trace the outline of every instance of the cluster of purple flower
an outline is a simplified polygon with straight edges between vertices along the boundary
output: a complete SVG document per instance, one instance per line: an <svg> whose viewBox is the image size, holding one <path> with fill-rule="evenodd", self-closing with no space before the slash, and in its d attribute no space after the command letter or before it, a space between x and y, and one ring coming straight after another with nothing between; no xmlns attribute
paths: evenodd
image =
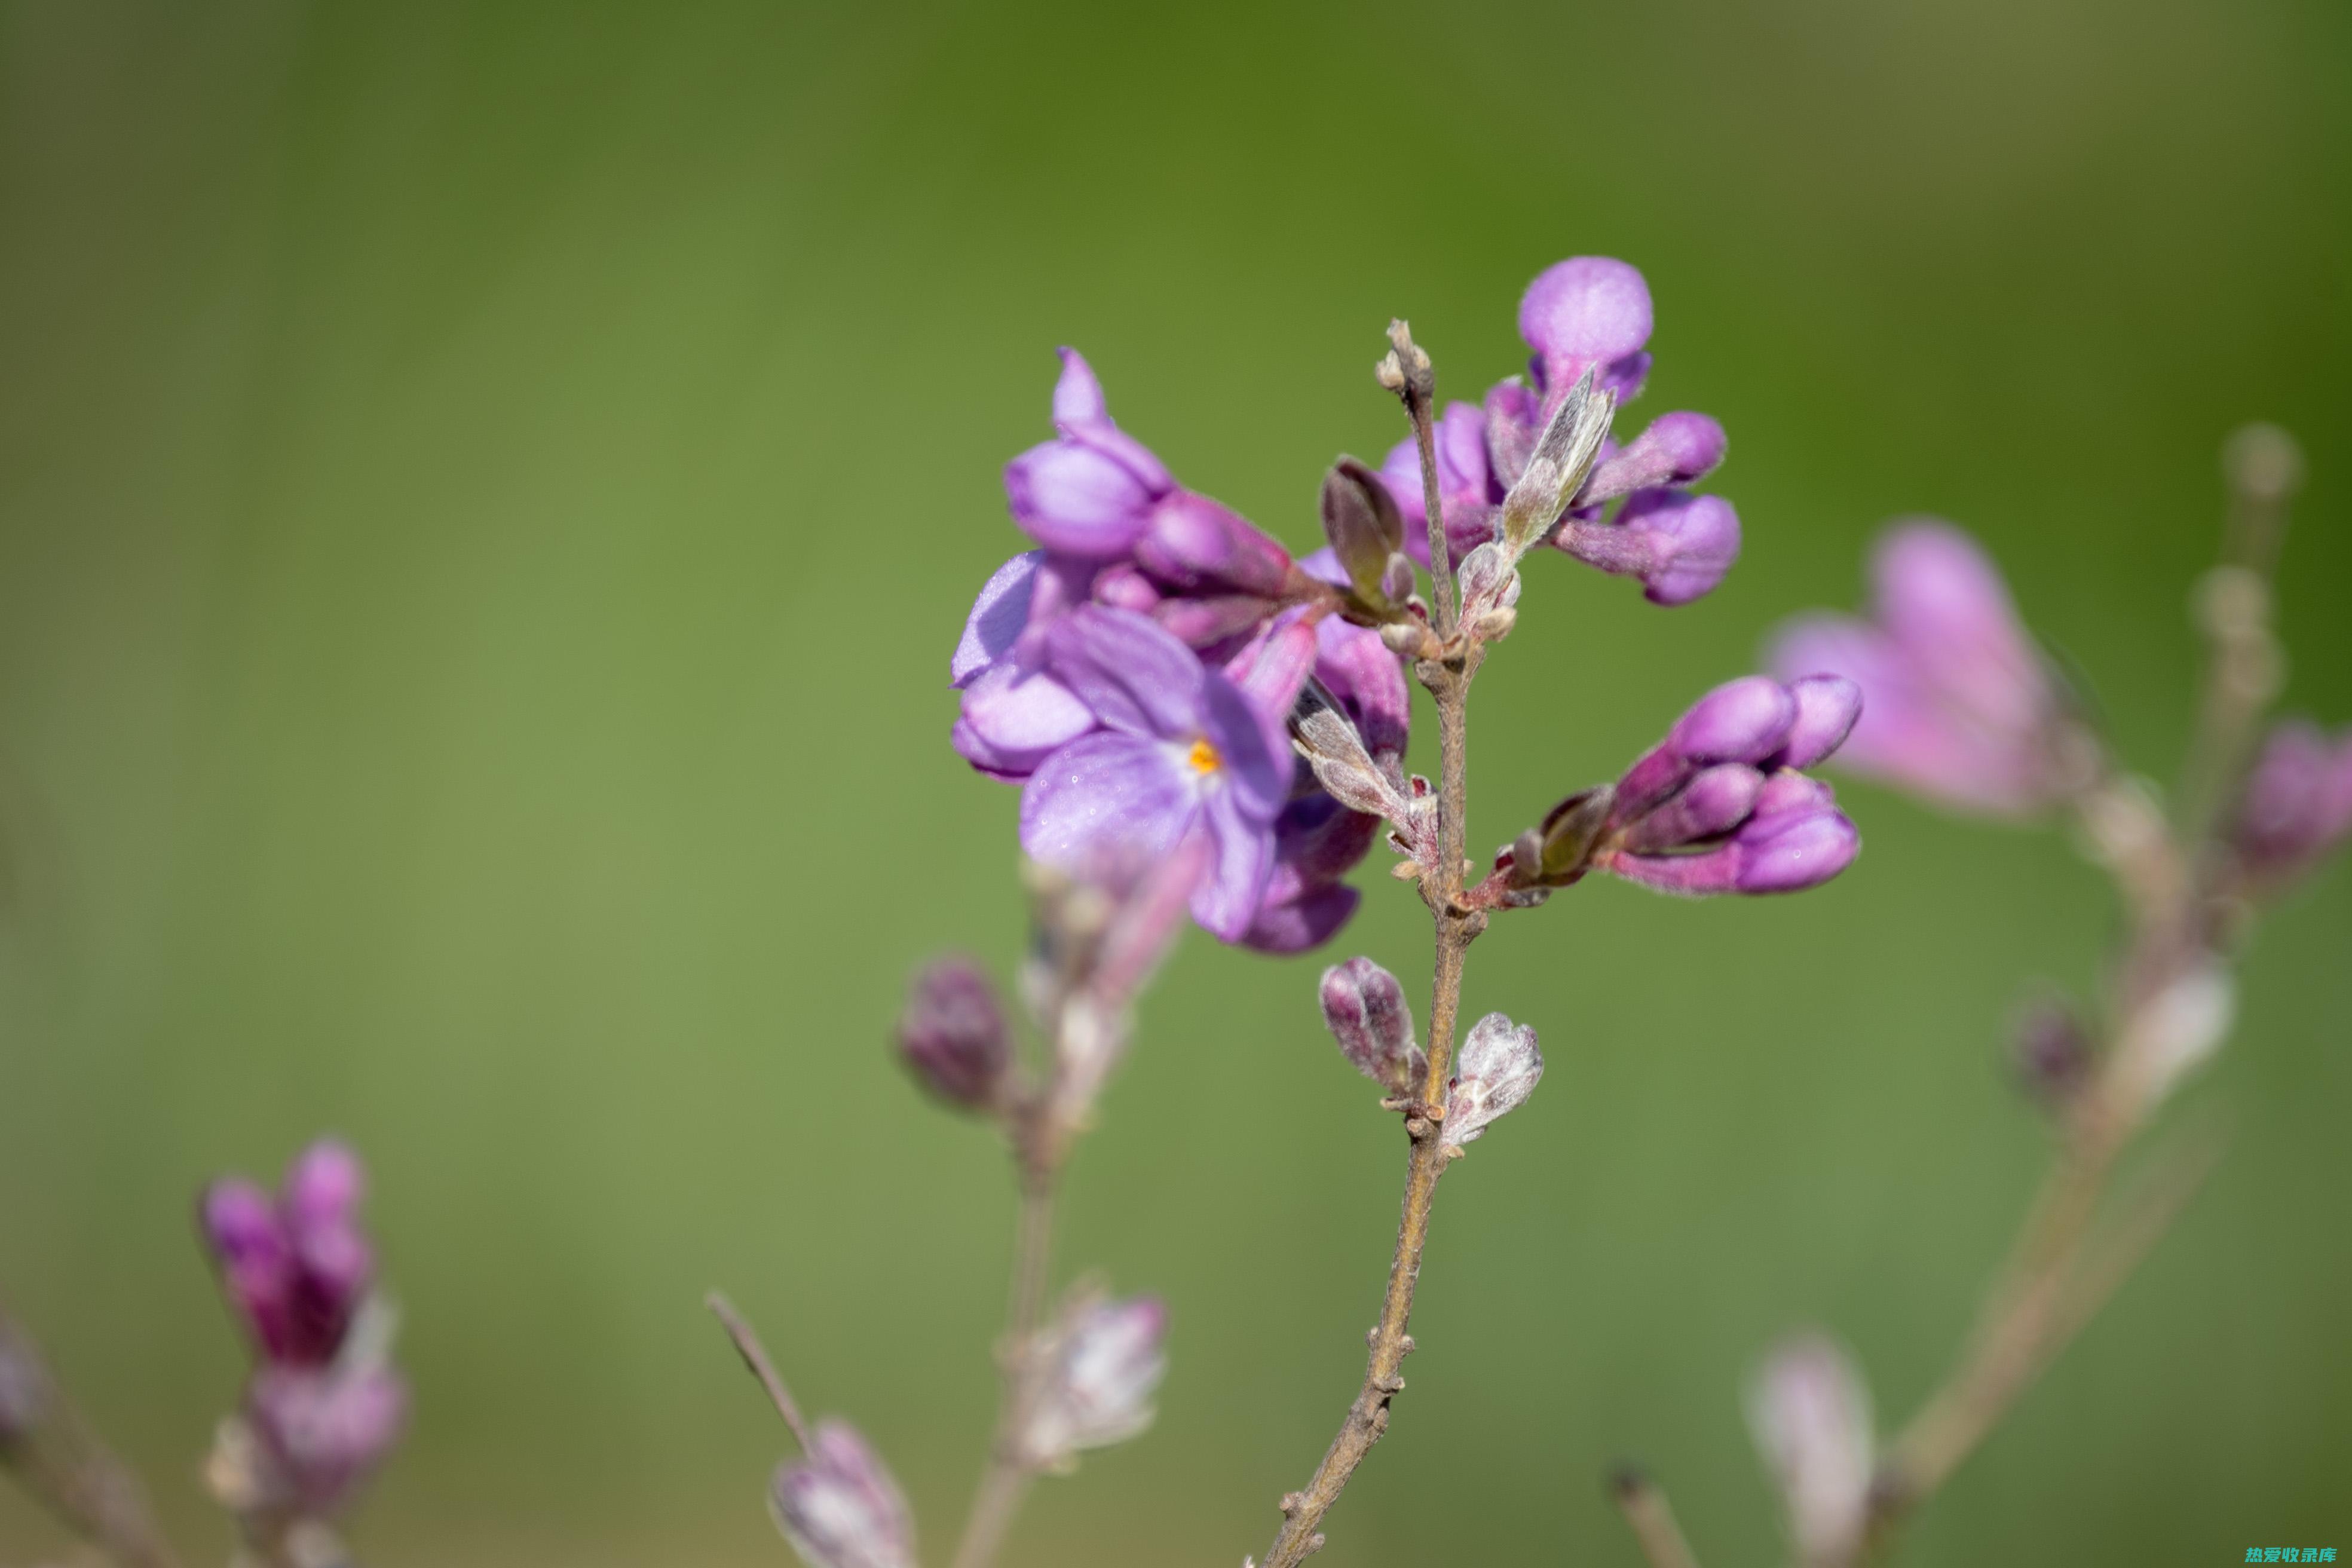
<svg viewBox="0 0 2352 1568"><path fill-rule="evenodd" d="M256 1359L242 1405L243 1437L229 1461L236 1474L232 1490L240 1511L320 1519L337 1510L396 1443L405 1421L406 1388L391 1365L383 1310L371 1305L374 1257L357 1218L365 1186L363 1168L350 1149L330 1140L314 1144L292 1161L276 1194L244 1178L223 1179L207 1189L201 1203L200 1226L219 1270L224 1293L248 1331Z"/></svg>
<svg viewBox="0 0 2352 1568"><path fill-rule="evenodd" d="M1504 499L1522 474L1552 413L1588 371L1619 405L1637 395L1651 366L1652 302L1640 271L1612 258L1585 257L1558 263L1535 279L1522 300L1517 324L1532 353L1528 374L1497 384L1479 405L1453 402L1437 423L1436 451L1444 531L1456 561L1492 536ZM1654 603L1680 605L1704 595L1721 581L1740 552L1740 522L1728 501L1685 489L1721 464L1727 447L1721 425L1701 413L1664 414L1623 447L1608 438L1549 542L1558 549L1605 572L1639 578ZM1415 443L1408 439L1391 451L1381 474L1410 523L1407 548L1423 565L1428 564L1424 486ZM1614 519L1603 519L1612 501L1619 502Z"/></svg>
<svg viewBox="0 0 2352 1568"><path fill-rule="evenodd" d="M1164 855L1192 837L1209 845L1192 907L1197 921L1221 939L1281 953L1318 946L1351 916L1360 895L1340 880L1379 838L1381 815L1335 797L1293 753L1286 730L1303 694L1346 717L1372 768L1401 784L1411 706L1402 666L1412 641L1391 635L1427 610L1412 594L1414 563L1429 564L1424 491L1413 442L1401 444L1379 475L1344 459L1326 480L1322 515L1329 547L1300 559L1231 509L1179 485L1161 460L1111 420L1100 385L1083 357L1067 349L1052 405L1057 437L1013 458L1004 475L1013 521L1040 547L1007 561L980 592L950 664L961 696L953 743L978 771L1024 786L1022 844L1035 860L1075 867L1114 854ZM1529 287L1518 314L1531 370L1445 412L1435 431L1444 531L1457 560L1498 536L1509 498L1564 403L1592 388L1603 413L1638 391L1650 365L1651 303L1640 273L1621 261L1580 257L1549 268ZM1685 489L1722 460L1722 428L1702 414L1671 413L1621 447L1608 437L1537 527L1540 540L1605 571L1638 576L1655 603L1685 604L1715 586L1738 553L1738 521L1727 502ZM1648 855L1698 843L1629 839L1609 869L1680 891L1759 891L1810 883L1755 869L1767 829L1820 818L1821 790L1787 783L1748 802L1716 836L1743 830L1739 847L1653 876ZM1778 743L1710 759L1756 768ZM1517 577L1493 591L1506 627ZM1643 807L1660 806L1690 781L1679 780Z"/></svg>

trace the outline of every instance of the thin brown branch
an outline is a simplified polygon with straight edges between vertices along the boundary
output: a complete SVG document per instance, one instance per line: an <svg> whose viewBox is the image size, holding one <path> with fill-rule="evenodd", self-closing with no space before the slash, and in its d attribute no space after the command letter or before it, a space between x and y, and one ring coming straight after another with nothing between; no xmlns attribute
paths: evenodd
<svg viewBox="0 0 2352 1568"><path fill-rule="evenodd" d="M811 1432L799 1408L754 1331L724 1294L714 1289L706 1296L706 1305L719 1321L748 1368L756 1378L792 1432L803 1453L814 1453Z"/></svg>
<svg viewBox="0 0 2352 1568"><path fill-rule="evenodd" d="M0 1419L0 1466L16 1474L28 1491L63 1523L86 1538L121 1568L179 1568L179 1560L153 1518L138 1477L100 1439L68 1400L32 1339L4 1312L0 1312L0 1392L9 1408Z"/></svg>
<svg viewBox="0 0 2352 1568"><path fill-rule="evenodd" d="M1404 1387L1400 1366L1414 1344L1407 1331L1437 1184L1449 1160L1443 1122L1466 950L1485 926L1486 915L1462 908L1466 779L1466 700L1478 653L1474 649L1462 663L1423 662L1416 671L1435 700L1440 720L1440 792L1435 865L1420 879L1433 921L1434 966L1427 1074L1421 1098L1404 1121L1411 1146L1400 1225L1380 1319L1369 1336L1371 1354L1359 1392L1307 1488L1283 1498L1284 1523L1265 1559L1264 1568L1291 1568L1325 1543L1318 1525L1389 1423L1391 1400Z"/></svg>
<svg viewBox="0 0 2352 1568"><path fill-rule="evenodd" d="M1664 1490L1644 1471L1627 1466L1610 1477L1610 1490L1651 1568L1697 1568L1696 1560L1677 1522Z"/></svg>
<svg viewBox="0 0 2352 1568"><path fill-rule="evenodd" d="M984 1568L994 1557L1034 1477L1017 1441L1035 1374L1034 1352L1050 1281L1051 1243L1056 1180L1055 1171L1025 1165L1003 1347L1003 1386L997 1427L953 1563L954 1568Z"/></svg>

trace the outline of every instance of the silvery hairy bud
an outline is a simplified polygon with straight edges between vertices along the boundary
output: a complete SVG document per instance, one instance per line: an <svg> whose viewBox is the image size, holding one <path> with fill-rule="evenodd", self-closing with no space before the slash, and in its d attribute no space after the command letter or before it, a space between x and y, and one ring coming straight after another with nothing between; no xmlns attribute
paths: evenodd
<svg viewBox="0 0 2352 1568"><path fill-rule="evenodd" d="M1080 1450L1118 1443L1145 1430L1156 1415L1150 1397L1167 1370L1162 1346L1168 1323L1165 1304L1151 1296L1110 1300L1082 1294L1073 1300L1035 1346L1037 1380L1017 1440L1024 1462L1035 1469L1062 1470L1070 1467Z"/></svg>
<svg viewBox="0 0 2352 1568"><path fill-rule="evenodd" d="M1771 1352L1751 1380L1746 1403L1751 1431L1780 1492L1798 1560L1806 1568L1843 1568L1857 1553L1865 1529L1874 1463L1873 1426L1867 1390L1847 1354L1828 1339L1816 1333L1787 1342Z"/></svg>
<svg viewBox="0 0 2352 1568"><path fill-rule="evenodd" d="M1533 1027L1515 1025L1502 1013L1492 1013L1480 1019L1470 1030L1456 1055L1443 1130L1446 1145L1458 1150L1480 1136L1488 1124L1520 1105L1530 1096L1542 1073L1544 1065Z"/></svg>
<svg viewBox="0 0 2352 1568"><path fill-rule="evenodd" d="M771 1486L771 1510L781 1531L809 1568L915 1568L915 1529L907 1501L885 1465L849 1424L830 1418L819 1422L803 1461L780 1466Z"/></svg>
<svg viewBox="0 0 2352 1568"><path fill-rule="evenodd" d="M1415 1037L1414 1024L1408 1001L1396 976L1368 958L1360 956L1326 970L1318 988L1324 1021L1345 1057L1357 1069L1398 1097L1413 1092L1426 1075L1427 1060Z"/></svg>
<svg viewBox="0 0 2352 1568"><path fill-rule="evenodd" d="M1594 389L1595 367L1589 367L1558 407L1503 503L1502 542L1509 560L1519 558L1556 523L1586 478L1613 418L1616 398L1611 391Z"/></svg>
<svg viewBox="0 0 2352 1568"><path fill-rule="evenodd" d="M1396 781L1371 757L1360 733L1328 689L1310 676L1302 687L1286 721L1296 750L1303 756L1324 789L1349 809L1390 819L1402 826L1409 825L1412 813Z"/></svg>
<svg viewBox="0 0 2352 1568"><path fill-rule="evenodd" d="M983 1107L996 1100L1012 1057L1008 1028L993 986L977 964L961 957L946 957L930 962L914 979L898 1024L897 1039L903 1059L924 1086L947 1101L967 1107Z"/></svg>
<svg viewBox="0 0 2352 1568"><path fill-rule="evenodd" d="M1391 565L1404 545L1403 521L1391 494L1374 472L1353 458L1342 458L1327 474L1321 489L1320 510L1325 535L1360 598L1377 610L1386 608L1411 592L1410 562L1406 566L1403 593L1391 595Z"/></svg>

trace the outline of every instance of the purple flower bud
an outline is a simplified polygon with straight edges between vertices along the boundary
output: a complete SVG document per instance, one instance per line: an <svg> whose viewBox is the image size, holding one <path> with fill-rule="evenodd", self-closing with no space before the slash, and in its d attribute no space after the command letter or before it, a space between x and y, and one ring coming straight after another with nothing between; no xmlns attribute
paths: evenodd
<svg viewBox="0 0 2352 1568"><path fill-rule="evenodd" d="M1789 682L1788 689L1797 705L1796 718L1769 765L1790 769L1810 768L1826 759L1842 745L1860 718L1864 701L1861 687L1846 678L1834 675L1811 675Z"/></svg>
<svg viewBox="0 0 2352 1568"><path fill-rule="evenodd" d="M1544 1069L1535 1029L1515 1025L1500 1012L1481 1017L1463 1041L1454 1060L1442 1135L1450 1147L1459 1148L1478 1138L1488 1124L1524 1102L1532 1092Z"/></svg>
<svg viewBox="0 0 2352 1568"><path fill-rule="evenodd" d="M1651 299L1640 271L1622 261L1601 257L1580 257L1555 264L1533 280L1523 298L1518 316L1521 336L1537 353L1537 364L1545 390L1555 396L1572 385L1587 368L1598 367L1600 386L1613 393L1621 404L1633 397L1648 370L1649 356L1642 351L1651 333L1653 322Z"/></svg>
<svg viewBox="0 0 2352 1568"><path fill-rule="evenodd" d="M1039 1344L1042 1371L1017 1440L1025 1462L1037 1468L1066 1468L1080 1450L1118 1443L1145 1430L1156 1414L1150 1399L1165 1373L1166 1308L1157 1297L1139 1297L1119 1300L1079 1300Z"/></svg>
<svg viewBox="0 0 2352 1568"><path fill-rule="evenodd" d="M337 1510L395 1447L406 1422L407 1392L398 1376L380 1362L318 1368L271 1366L258 1371L248 1389L245 1412L269 1458L275 1485L302 1515L325 1516Z"/></svg>
<svg viewBox="0 0 2352 1568"><path fill-rule="evenodd" d="M1680 793L1629 826L1621 839L1623 847L1641 854L1679 847L1729 833L1748 818L1765 787L1765 777L1758 769L1742 763L1721 763L1698 772Z"/></svg>
<svg viewBox="0 0 2352 1568"><path fill-rule="evenodd" d="M959 956L934 960L916 976L898 1024L898 1042L904 1060L924 1086L948 1101L969 1107L987 1106L995 1100L1011 1058L1007 1026L992 984L975 963Z"/></svg>
<svg viewBox="0 0 2352 1568"><path fill-rule="evenodd" d="M2266 739L2242 793L2231 835L2232 845L2248 874L2263 887L2273 888L2311 868L2352 834L2352 728L2333 739L2310 721L2289 720L2274 726Z"/></svg>
<svg viewBox="0 0 2352 1568"><path fill-rule="evenodd" d="M2012 1033L2012 1058L2021 1081L2038 1099L2050 1105L2062 1106L2071 1101L2088 1080L2095 1061L2089 1035L2074 1010L2060 1001L2043 998L2023 1010Z"/></svg>
<svg viewBox="0 0 2352 1568"><path fill-rule="evenodd" d="M310 1147L290 1164L278 1197L249 1182L232 1178L208 1186L200 1205L200 1227L219 1270L225 1293L247 1327L262 1357L272 1363L308 1367L322 1366L337 1355L373 1277L373 1256L358 1226L356 1208L364 1192L364 1173L355 1155L341 1144L328 1140Z"/></svg>
<svg viewBox="0 0 2352 1568"><path fill-rule="evenodd" d="M1162 586L1185 592L1247 594L1269 599L1280 595L1290 574L1291 559L1283 547L1231 510L1205 497L1178 489L1152 508L1150 521L1133 545L1136 561Z"/></svg>
<svg viewBox="0 0 2352 1568"><path fill-rule="evenodd" d="M1059 438L1030 449L1006 464L1006 493L1016 524L1050 550L1097 561L1126 554L1150 523L1153 504L1175 489L1173 479L1157 458L1110 422L1098 384L1080 355L1066 348L1063 372L1053 400Z"/></svg>
<svg viewBox="0 0 2352 1568"><path fill-rule="evenodd" d="M305 1232L341 1229L352 1224L365 1192L365 1173L356 1154L346 1145L335 1140L321 1140L302 1152L289 1167L283 1182L283 1203L287 1222L298 1236Z"/></svg>
<svg viewBox="0 0 2352 1568"><path fill-rule="evenodd" d="M1700 768L1725 762L1757 763L1766 759L1783 744L1798 717L1798 700L1787 689L1767 677L1749 676L1719 686L1704 696L1678 720L1663 742L1632 765L1617 784L1614 820L1622 824L1635 820L1681 789Z"/></svg>
<svg viewBox="0 0 2352 1568"><path fill-rule="evenodd" d="M1862 1542L1876 1459L1868 1391L1844 1352L1823 1336L1810 1335L1786 1342L1773 1352L1751 1379L1747 1402L1750 1429L1780 1491L1799 1561L1831 1568L1849 1563Z"/></svg>
<svg viewBox="0 0 2352 1568"><path fill-rule="evenodd" d="M1282 956L1308 952L1328 942L1348 923L1361 901L1357 889L1337 882L1301 883L1295 890L1277 896L1274 879L1269 880L1268 890L1241 943L1255 951ZM1279 879L1282 868L1277 861L1276 875Z"/></svg>
<svg viewBox="0 0 2352 1568"><path fill-rule="evenodd" d="M1738 557L1741 536L1737 512L1723 498L1669 489L1642 489L1628 498L1612 521L1604 523L1570 517L1551 538L1556 548L1612 574L1635 576L1644 584L1644 597L1664 606L1680 605L1702 597L1718 584Z"/></svg>
<svg viewBox="0 0 2352 1568"><path fill-rule="evenodd" d="M817 1424L811 1450L801 1462L780 1466L771 1486L771 1507L780 1530L810 1568L915 1568L915 1532L910 1509L887 1468L848 1423L828 1418Z"/></svg>
<svg viewBox="0 0 2352 1568"><path fill-rule="evenodd" d="M1104 569L1096 578L1092 594L1093 601L1109 607L1148 614L1160 605L1165 596L1138 567L1122 562Z"/></svg>
<svg viewBox="0 0 2352 1568"><path fill-rule="evenodd" d="M1832 672L1856 682L1864 696L1863 711L1841 753L1843 765L1954 806L2010 816L2041 811L2061 800L2076 780L2062 703L1995 568L1967 535L1941 521L1919 521L1898 525L1885 536L1873 556L1874 605L1868 621L1818 616L1794 621L1777 635L1771 663L1786 678Z"/></svg>
<svg viewBox="0 0 2352 1568"><path fill-rule="evenodd" d="M1426 1070L1426 1060L1416 1041L1412 1016L1402 986L1394 975L1368 958L1360 956L1326 970L1319 987L1324 1021L1345 1056L1357 1069L1398 1095L1411 1091Z"/></svg>
<svg viewBox="0 0 2352 1568"><path fill-rule="evenodd" d="M1657 891L1685 896L1725 894L1760 895L1804 890L1832 879L1851 864L1861 849L1858 831L1843 814L1828 806L1768 812L1763 808L1778 779L1797 779L1811 789L1819 789L1818 783L1785 772L1768 781L1757 812L1728 841L1696 854L1645 855L1608 848L1594 862L1615 876Z"/></svg>
<svg viewBox="0 0 2352 1568"><path fill-rule="evenodd" d="M1579 506L1587 506L1660 485L1686 485L1705 476L1722 462L1727 444L1722 426L1708 416L1689 412L1675 412L1660 416L1630 444L1594 467L1576 499Z"/></svg>

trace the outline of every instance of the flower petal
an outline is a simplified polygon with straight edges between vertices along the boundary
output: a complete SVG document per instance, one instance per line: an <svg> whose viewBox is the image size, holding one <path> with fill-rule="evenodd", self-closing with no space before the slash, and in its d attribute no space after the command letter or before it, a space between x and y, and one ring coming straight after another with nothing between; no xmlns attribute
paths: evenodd
<svg viewBox="0 0 2352 1568"><path fill-rule="evenodd" d="M1027 624L1038 569L1046 552L1034 550L1013 557L997 569L983 586L968 616L960 642L951 659L951 686L961 688L970 683L980 672L1009 651Z"/></svg>
<svg viewBox="0 0 2352 1568"><path fill-rule="evenodd" d="M1203 801L1202 821L1213 843L1214 859L1192 892L1192 908L1195 921L1222 942L1239 942L1255 921L1272 864L1273 836L1270 826L1263 820L1254 821L1238 806L1236 790L1210 790Z"/></svg>
<svg viewBox="0 0 2352 1568"><path fill-rule="evenodd" d="M1045 635L1050 668L1105 725L1131 734L1190 740L1202 731L1202 689L1207 674L1197 657L1177 637L1145 616L1089 604L1055 623Z"/></svg>
<svg viewBox="0 0 2352 1568"><path fill-rule="evenodd" d="M1065 438L1031 448L1006 464L1003 481L1015 523L1046 548L1096 559L1124 555L1147 526L1156 490L1131 463L1113 455L1100 442Z"/></svg>
<svg viewBox="0 0 2352 1568"><path fill-rule="evenodd" d="M1199 816L1202 795L1197 775L1166 742L1114 731L1097 731L1057 750L1041 763L1024 789L1020 815L1023 849L1040 862L1067 868L1081 867L1092 860L1127 855L1158 857L1172 851Z"/></svg>

